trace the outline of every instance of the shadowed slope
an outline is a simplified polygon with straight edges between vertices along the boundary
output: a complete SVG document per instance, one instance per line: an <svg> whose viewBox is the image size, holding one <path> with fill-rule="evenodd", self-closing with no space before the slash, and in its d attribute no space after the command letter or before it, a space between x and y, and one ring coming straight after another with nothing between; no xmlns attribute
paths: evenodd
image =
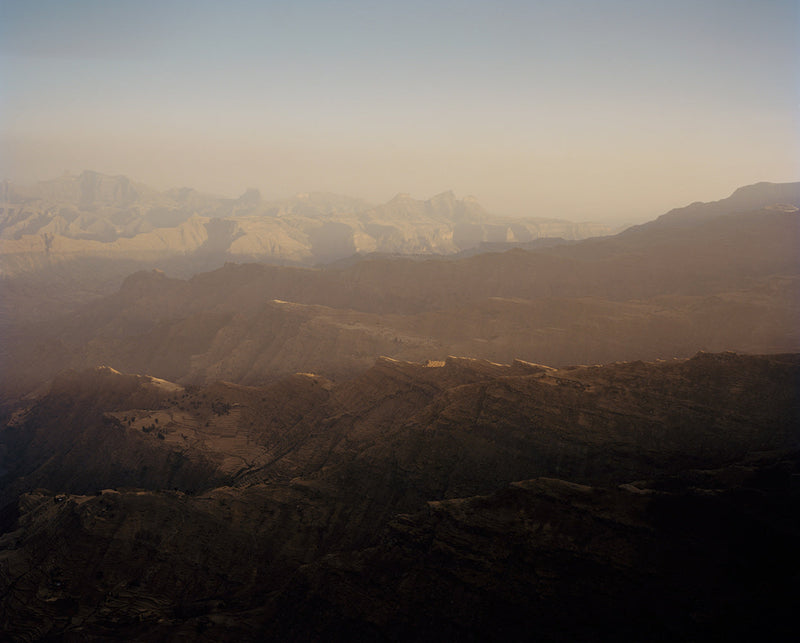
<svg viewBox="0 0 800 643"><path fill-rule="evenodd" d="M429 366L382 359L356 379L338 384L303 374L264 388L220 384L187 390L148 378L98 370L60 379L47 395L16 409L0 435L8 500L22 494L1 512L0 575L4 629L19 638L96 636L121 639L290 640L325 639L431 640L445 636L520 640L532 632L553 642L587 636L665 640L719 635L773 612L765 631L781 632L791 612L783 594L790 585L797 525L796 454L800 444L800 362L796 355L752 357L729 354L700 354L689 360L558 369L522 362L508 366L456 357ZM140 487L84 495L96 485Z"/></svg>

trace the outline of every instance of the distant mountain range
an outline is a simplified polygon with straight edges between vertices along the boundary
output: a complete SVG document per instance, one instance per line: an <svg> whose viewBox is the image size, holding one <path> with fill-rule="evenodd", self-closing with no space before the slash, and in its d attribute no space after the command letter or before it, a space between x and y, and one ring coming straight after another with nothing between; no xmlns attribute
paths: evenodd
<svg viewBox="0 0 800 643"><path fill-rule="evenodd" d="M685 357L701 350L760 353L800 351L800 256L797 249L800 184L776 187L765 183L713 204L691 206L614 236L450 259L406 259L379 255L328 267L309 268L233 263L186 280L169 277L161 271L144 271L128 276L117 293L77 306L75 312L33 324L30 319L1 325L6 386L18 389L44 380L63 369L108 365L126 372L145 373L184 383L226 380L254 385L302 370L339 378L367 367L379 354L416 362L456 355L507 362L517 358L558 366L619 360ZM449 218L468 217L471 206L445 196L412 207L446 213ZM41 291L21 292L34 301L45 299ZM767 208L741 212L755 201ZM14 296L13 279L6 288Z"/></svg>
<svg viewBox="0 0 800 643"><path fill-rule="evenodd" d="M67 175L26 188L4 183L0 196L0 269L5 276L78 257L102 257L149 262L196 255L208 261L210 254L219 260L252 260L307 265L339 259L359 253L451 254L487 241L526 242L543 237L581 238L612 233L612 227L596 223L576 223L555 219L515 219L490 216L473 198L459 200L449 191L422 202L401 194L384 205L372 206L358 199L323 193L298 194L294 199L265 203L257 190L249 190L236 200L203 195L189 188L159 192L120 176L113 177L87 171L77 176Z"/></svg>
<svg viewBox="0 0 800 643"><path fill-rule="evenodd" d="M615 228L599 223L575 223L553 218L516 219L491 216L472 198L458 199L449 191L422 202L401 194L382 205L371 205L359 199L326 193L297 194L294 198L271 202L264 201L257 190L249 190L236 199L213 197L187 187L160 192L125 177L87 171L24 187L5 182L0 187L0 319L37 319L72 309L81 302L116 291L127 274L144 269L161 269L174 276L186 277L223 266L227 262L258 262L276 265L310 266L377 254L427 257L479 251L486 245L528 245L542 239L572 240L613 233Z"/></svg>

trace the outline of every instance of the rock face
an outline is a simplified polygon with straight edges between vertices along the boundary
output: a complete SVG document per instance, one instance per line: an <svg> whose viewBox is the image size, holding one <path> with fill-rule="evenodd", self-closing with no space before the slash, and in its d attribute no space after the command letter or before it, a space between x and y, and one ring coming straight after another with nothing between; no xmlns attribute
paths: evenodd
<svg viewBox="0 0 800 643"><path fill-rule="evenodd" d="M353 380L336 383L311 375L298 375L261 389L220 383L204 388L183 388L160 380L102 369L65 376L40 395L6 407L0 439L4 471L0 573L2 629L16 639L247 640L435 640L450 636L472 640L523 640L534 634L544 640L699 640L746 634L786 635L791 624L800 498L796 484L800 438L800 355L752 356L701 353L688 360L559 369L523 362L506 365L460 358L425 365L382 359Z"/></svg>

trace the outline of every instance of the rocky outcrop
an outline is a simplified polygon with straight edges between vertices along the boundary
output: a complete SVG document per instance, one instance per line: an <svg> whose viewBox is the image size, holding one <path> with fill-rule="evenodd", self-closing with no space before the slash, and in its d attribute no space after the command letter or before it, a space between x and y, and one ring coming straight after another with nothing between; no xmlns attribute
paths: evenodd
<svg viewBox="0 0 800 643"><path fill-rule="evenodd" d="M797 355L759 357L702 353L689 360L558 369L522 362L506 365L457 357L423 365L382 358L358 378L338 384L304 373L262 389L221 383L204 388L183 388L158 380L100 369L61 378L46 392L8 408L0 439L6 504L0 513L0 624L13 639L63 638L245 640L432 640L447 636L472 640L523 640L532 634L551 641L597 638L671 640L717 638L739 633L788 634L797 539L800 360Z"/></svg>
<svg viewBox="0 0 800 643"><path fill-rule="evenodd" d="M714 471L715 488L686 486L689 476L663 480L658 484L684 487L679 491L657 490L643 484L621 488L585 486L547 477L518 482L494 494L429 503L422 512L395 517L378 547L335 555L303 568L281 605L288 616L272 625L277 638L300 641L321 625L338 640L365 638L388 640L528 640L563 641L586 640L672 640L786 636L791 632L793 574L784 564L797 560L792 536L800 526L791 514L799 499L787 480L797 463L796 459ZM770 507L757 508L762 498L770 497ZM310 605L306 610L292 610L289 604ZM721 481L738 473L736 483ZM756 586L764 587L763 593L748 590ZM764 483L772 475L781 482Z"/></svg>

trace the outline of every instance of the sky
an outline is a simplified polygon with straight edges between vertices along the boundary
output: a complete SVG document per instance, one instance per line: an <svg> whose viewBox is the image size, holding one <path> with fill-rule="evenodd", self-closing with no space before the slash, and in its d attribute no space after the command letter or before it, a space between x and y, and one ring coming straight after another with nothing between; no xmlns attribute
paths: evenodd
<svg viewBox="0 0 800 643"><path fill-rule="evenodd" d="M492 214L606 221L643 221L690 202L723 199L737 187L761 181L800 181L800 0L656 0L462 1L298 0L281 2L178 0L0 0L0 178L26 183L86 169L127 176L160 189L185 186L233 197L254 186L268 199L310 191L332 191L382 203L400 191L422 199L451 189L460 197L474 195Z"/></svg>

